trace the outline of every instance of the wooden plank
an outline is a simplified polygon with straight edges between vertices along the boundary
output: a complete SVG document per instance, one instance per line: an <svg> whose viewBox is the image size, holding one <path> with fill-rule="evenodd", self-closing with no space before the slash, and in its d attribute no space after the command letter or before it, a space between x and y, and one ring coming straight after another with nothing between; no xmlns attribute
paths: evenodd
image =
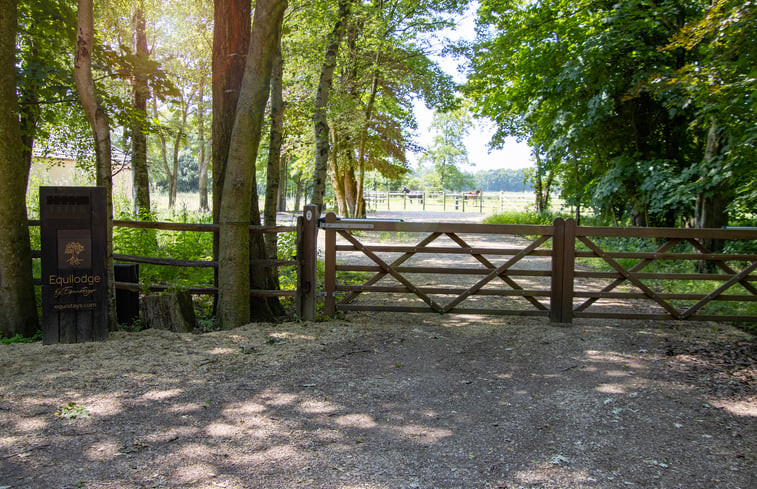
<svg viewBox="0 0 757 489"><path fill-rule="evenodd" d="M333 228L327 228L325 231L325 255L324 259L325 265L325 270L324 283L325 295L324 314L329 317L334 317L336 310L335 285L336 287L336 251L335 247L336 243L336 230ZM336 215L333 213L327 213L325 220L326 225L336 222Z"/></svg>
<svg viewBox="0 0 757 489"><path fill-rule="evenodd" d="M317 263L317 230L319 216L317 206L311 204L304 207L301 231L298 238L297 255L301 265L298 274L298 315L303 320L314 320L316 316Z"/></svg>
<svg viewBox="0 0 757 489"><path fill-rule="evenodd" d="M648 238L713 239L736 240L757 240L757 231L744 229L734 229L668 228L636 227L631 228L603 227L594 227L582 226L577 228L577 236L588 237L633 237Z"/></svg>
<svg viewBox="0 0 757 489"><path fill-rule="evenodd" d="M77 343L77 329L76 325L78 312L60 312L58 315L58 334L60 339L60 343Z"/></svg>
<svg viewBox="0 0 757 489"><path fill-rule="evenodd" d="M664 255L667 251L671 249L680 242L680 239L673 239L660 246L654 254L657 255ZM635 273L641 270L650 264L655 259L650 257L636 264L629 270L631 273ZM602 289L601 293L609 292L627 280L623 277L620 277ZM594 303L597 299L589 299L577 307L574 311L581 311L586 309ZM594 257L598 256L593 252L591 252ZM607 255L611 257L615 255Z"/></svg>
<svg viewBox="0 0 757 489"><path fill-rule="evenodd" d="M75 342L95 341L95 336L94 321L95 311L89 310L91 311L81 311L76 313L77 317L74 327L75 329Z"/></svg>
<svg viewBox="0 0 757 489"><path fill-rule="evenodd" d="M680 280L703 281L721 281L729 279L730 275L721 274L677 273L648 273L642 272L640 273L633 273L635 277L640 279L659 280ZM576 271L574 275L578 278L616 278L623 277L622 273L610 272L598 272ZM757 281L757 275L751 275L742 279L744 281L748 281L753 282Z"/></svg>
<svg viewBox="0 0 757 489"><path fill-rule="evenodd" d="M463 292L449 304L445 308L451 308L472 294L476 294L482 287L478 287L474 290L475 285L467 291ZM459 245L461 249L470 251L472 248L468 247L466 242L456 234L447 232L447 236ZM502 280L514 290L522 290L522 287L516 282L506 275L499 274L498 277ZM475 258L488 269L492 270L496 268L490 261L480 254L472 253L472 256ZM538 309L543 310L548 310L548 308L532 296L525 296L528 301ZM520 250L511 261L514 264L525 256L532 253L520 254L525 250ZM545 241L550 238L544 238ZM521 258L515 258L519 256Z"/></svg>
<svg viewBox="0 0 757 489"><path fill-rule="evenodd" d="M576 225L574 219L566 219L564 225L564 245L562 250L564 271L561 278L562 282L561 309L561 323L571 323L573 316L573 298L574 286L575 254Z"/></svg>
<svg viewBox="0 0 757 489"><path fill-rule="evenodd" d="M393 269L400 273L415 274L475 275L488 275L489 270L481 268L450 268L444 269L440 268L412 266L400 266ZM508 275L513 276L536 277L550 277L552 272L548 270L509 269ZM336 271L349 271L376 272L383 269L375 265L344 265L336 265ZM618 274L613 274L613 278Z"/></svg>
<svg viewBox="0 0 757 489"><path fill-rule="evenodd" d="M742 280L742 278L750 274L753 270L757 269L757 262L755 262L743 270L724 283L701 300L682 313L682 320L691 317L695 312L718 296L723 292Z"/></svg>
<svg viewBox="0 0 757 489"><path fill-rule="evenodd" d="M757 255L751 254L733 254L711 253L660 253L659 251L653 252L637 252L605 251L606 255L613 258L661 260L700 260L723 261L753 261L757 260ZM597 258L596 254L590 251L575 251L576 257L587 258ZM676 244L682 240L675 239Z"/></svg>
<svg viewBox="0 0 757 489"><path fill-rule="evenodd" d="M213 233L218 232L219 224L191 223L180 223L160 221L141 221L119 220L113 220L114 227L121 227L147 229L154 229L164 231L210 232ZM250 232L261 233L274 233L297 232L296 226L275 226L249 225Z"/></svg>
<svg viewBox="0 0 757 489"><path fill-rule="evenodd" d="M550 291L546 290L520 289L481 289L476 292L476 296L518 297L550 297ZM364 292L387 293L408 293L412 292L406 287L400 286L367 286L363 284L361 285L336 285L336 292ZM457 295L469 290L466 288L425 287L424 287L417 287L422 293L437 295ZM347 303L344 300L339 303Z"/></svg>
<svg viewBox="0 0 757 489"><path fill-rule="evenodd" d="M574 297L588 298L593 297L598 299L602 298L617 299L649 299L645 294L638 292L609 292L594 291L590 292L574 292ZM698 301L705 297L705 294L669 293L659 293L658 296L667 300L681 300ZM757 296L749 295L726 295L720 294L716 300L721 301L757 302Z"/></svg>
<svg viewBox="0 0 757 489"><path fill-rule="evenodd" d="M432 242L442 234L439 233L431 233L423 239L413 248L416 249L423 249L428 244ZM393 261L389 266L397 267L412 257L417 252L413 251L409 251L404 254ZM370 286L379 281L388 274L382 270L378 272L370 279L363 283L364 286ZM358 296L359 292L353 292L341 301L343 303L350 303Z"/></svg>
<svg viewBox="0 0 757 489"><path fill-rule="evenodd" d="M580 235L579 240L595 252L620 273L623 277L641 290L652 299L669 312L672 317L679 319L681 314L677 309L664 300L659 297L656 292L651 289L638 279L638 275L629 273L626 269L619 265L616 261L609 257L605 256L603 251L596 245L586 237Z"/></svg>
<svg viewBox="0 0 757 489"><path fill-rule="evenodd" d="M364 244L365 248L373 252L383 253L386 252L396 252L426 254L459 254L482 255L492 255L503 256L514 255L520 252L523 248L501 248L503 249L468 247L463 248L449 247L427 247L400 245L396 246L386 245L372 245ZM531 252L529 256L538 256L547 257L552 256L551 250L543 249L536 249ZM350 245L338 244L335 250L343 252L358 251L354 246ZM456 233L444 233L449 236L456 236ZM439 235L443 233L436 233L435 234Z"/></svg>
<svg viewBox="0 0 757 489"><path fill-rule="evenodd" d="M565 228L564 219L556 218L553 223L554 227L552 245L552 260L550 310L550 321L556 323L562 323L562 297L564 293L563 289L564 283L563 276L565 272L564 260L565 256L564 252L565 244Z"/></svg>
<svg viewBox="0 0 757 489"><path fill-rule="evenodd" d="M382 271L388 273L399 282L408 287L411 291L425 302L434 310L438 312L442 312L442 307L437 304L429 297L417 289L418 288L406 279L394 268L385 263L382 259L369 250L362 249L362 244L350 234L344 231L339 231L340 235L351 242L358 247L372 260L379 266Z"/></svg>
<svg viewBox="0 0 757 489"><path fill-rule="evenodd" d="M528 255L531 250L537 248L552 236L542 236L506 262L492 271L472 286L465 292L454 299L444 307L442 312L447 312L471 295L474 294L490 281L506 272L509 268L518 262L522 258Z"/></svg>

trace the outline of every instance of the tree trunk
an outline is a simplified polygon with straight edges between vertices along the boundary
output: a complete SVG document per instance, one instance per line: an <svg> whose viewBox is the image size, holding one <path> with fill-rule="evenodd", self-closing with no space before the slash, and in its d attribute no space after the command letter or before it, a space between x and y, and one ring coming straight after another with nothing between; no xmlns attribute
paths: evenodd
<svg viewBox="0 0 757 489"><path fill-rule="evenodd" d="M281 50L281 33L279 30L275 46L271 84L271 123L269 141L266 190L264 209L264 226L275 226L280 183L281 151L283 136L284 105L283 96L283 60ZM277 234L273 233L264 234L266 245L267 258L275 259L277 251Z"/></svg>
<svg viewBox="0 0 757 489"><path fill-rule="evenodd" d="M286 7L286 0L257 0L248 55L230 142L222 192L220 214L218 274L219 296L217 317L222 328L229 329L248 323L250 318L249 291L250 287L249 254L238 251L250 249L248 227L250 222L255 168L254 164L257 155L265 109L270 87L274 47Z"/></svg>
<svg viewBox="0 0 757 489"><path fill-rule="evenodd" d="M88 120L92 128L95 143L96 163L96 184L105 188L107 228L106 233L106 265L108 280L108 314L109 330L115 330L117 326L112 241L113 217L112 196L111 149L110 129L107 115L98 100L92 74L91 64L94 45L93 0L78 0L78 28L76 52L74 66L74 74L78 95Z"/></svg>
<svg viewBox="0 0 757 489"><path fill-rule="evenodd" d="M207 142L205 138L205 107L204 100L205 85L204 80L201 80L198 89L198 101L197 108L198 130L199 158L199 209L206 212L209 208L207 186L207 182L210 159L210 153L207 149Z"/></svg>
<svg viewBox="0 0 757 489"><path fill-rule="evenodd" d="M298 172L295 178L296 182L295 197L294 212L298 212L302 210L301 205L303 190L303 177L302 172Z"/></svg>
<svg viewBox="0 0 757 489"><path fill-rule="evenodd" d="M132 119L131 136L132 191L134 204L134 213L138 219L149 219L151 208L149 188L149 179L147 159L147 135L145 130L147 115L147 104L149 92L146 76L138 68L132 78L132 99L134 114ZM137 3L133 19L134 27L134 50L137 58L145 60L149 57L144 10L144 0L141 0Z"/></svg>
<svg viewBox="0 0 757 489"><path fill-rule="evenodd" d="M13 336L17 334L31 336L39 329L32 278L32 263L25 197L29 170L22 149L22 140L18 116L18 102L16 93L15 38L17 27L17 5L15 0L1 0L0 7L0 51L0 98L5 108L0 114L0 193L0 227L2 231L0 235L0 336Z"/></svg>
<svg viewBox="0 0 757 489"><path fill-rule="evenodd" d="M223 187L230 140L235 118L239 93L245 68L245 63L249 44L251 25L251 0L214 0L214 23L212 57L212 110L211 133L212 183L212 214L214 223L219 223ZM219 260L219 234L214 234L213 255L215 260ZM214 282L218 286L218 268L214 272ZM215 296L215 308L217 312L218 296Z"/></svg>
<svg viewBox="0 0 757 489"><path fill-rule="evenodd" d="M720 228L728 224L729 216L727 208L733 199L733 191L728 181L724 180L713 187L706 189L697 194L694 220L696 228ZM721 150L721 141L717 121L713 118L708 134L704 158L705 162L710 161L717 157ZM702 241L702 245L711 252L717 253L723 250L724 240L707 239ZM715 263L708 261L700 261L697 266L700 272L711 272L715 270Z"/></svg>
<svg viewBox="0 0 757 489"><path fill-rule="evenodd" d="M240 88L245 69L245 63L249 46L251 23L251 0L214 0L214 18L212 76L212 128L211 132L212 156L212 172L213 222L218 224L220 213L222 192L232 130L234 124Z"/></svg>
<svg viewBox="0 0 757 489"><path fill-rule="evenodd" d="M313 182L313 192L312 203L318 206L319 212L323 206L329 157L329 127L327 117L327 107L340 44L344 33L351 6L351 0L339 0L338 18L329 37L321 72L315 100L314 123L315 143L316 149Z"/></svg>
<svg viewBox="0 0 757 489"><path fill-rule="evenodd" d="M190 96L188 100L184 100L183 94L180 100L181 104L182 117L180 125L176 133L174 140L172 159L172 167L170 183L169 187L170 191L169 196L169 207L173 207L176 203L178 187L179 161L179 155L181 146L184 139L184 134L187 122L189 107L193 96Z"/></svg>
<svg viewBox="0 0 757 489"><path fill-rule="evenodd" d="M344 182L343 173L338 163L339 145L340 140L338 134L333 134L333 151L330 152L329 159L329 169L328 176L331 180L333 192L337 207L337 214L342 217L348 217L348 212L344 192Z"/></svg>
<svg viewBox="0 0 757 489"><path fill-rule="evenodd" d="M285 158L281 160L280 169L278 200L278 210L281 212L287 212L287 177L288 173L287 170L287 159Z"/></svg>
<svg viewBox="0 0 757 489"><path fill-rule="evenodd" d="M374 71L371 83L371 90L367 104L364 113L364 119L360 137L358 160L358 168L356 196L356 206L355 217L364 218L366 214L364 195L365 165L366 153L366 146L368 131L372 117L373 110L378 89L378 84L380 71L378 66L383 45L383 42L375 52L374 67Z"/></svg>
<svg viewBox="0 0 757 489"><path fill-rule="evenodd" d="M171 198L175 184L175 179L172 173L168 160L168 153L166 137L162 129L158 130L159 143L161 158L161 162L168 182L169 208L172 208L174 204ZM153 97L153 111L155 119L157 120L159 116L157 106L157 101L156 97Z"/></svg>

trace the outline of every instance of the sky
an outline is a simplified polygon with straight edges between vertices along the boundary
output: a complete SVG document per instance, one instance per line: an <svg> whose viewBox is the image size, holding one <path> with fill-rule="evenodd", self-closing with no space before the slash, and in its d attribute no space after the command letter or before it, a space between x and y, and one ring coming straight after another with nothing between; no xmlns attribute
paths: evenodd
<svg viewBox="0 0 757 489"><path fill-rule="evenodd" d="M488 120L478 121L476 126L472 128L465 140L469 160L473 165L462 170L472 172L483 170L504 168L513 169L527 168L533 166L530 155L530 149L526 143L519 142L512 138L508 138L503 148L489 151L489 142L494 131L492 122ZM430 130L433 112L425 107L421 101L416 101L414 111L418 124L418 133L417 142L422 146L428 146L432 143L433 135ZM475 12L477 7L475 3L458 20L458 29L454 31L446 31L445 35L451 41L462 39L473 40L475 36L474 31ZM458 61L451 57L432 56L441 66L450 75L458 82L464 82L465 78L458 70ZM410 159L416 168L419 155L411 155ZM433 43L441 45L438 39Z"/></svg>

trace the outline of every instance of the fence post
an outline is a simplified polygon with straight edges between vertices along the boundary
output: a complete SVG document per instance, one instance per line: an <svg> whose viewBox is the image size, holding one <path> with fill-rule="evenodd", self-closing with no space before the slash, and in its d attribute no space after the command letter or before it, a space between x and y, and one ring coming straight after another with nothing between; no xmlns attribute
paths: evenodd
<svg viewBox="0 0 757 489"><path fill-rule="evenodd" d="M573 315L573 301L576 227L573 219L564 220L558 217L553 223L552 272L550 302L550 321L557 323L571 323Z"/></svg>
<svg viewBox="0 0 757 489"><path fill-rule="evenodd" d="M327 228L325 231L325 266L324 287L325 293L324 314L329 317L334 317L336 313L335 295L336 283L336 230ZM325 223L333 223L337 221L336 215L330 212L325 217Z"/></svg>
<svg viewBox="0 0 757 489"><path fill-rule="evenodd" d="M317 260L317 236L318 214L316 205L310 204L305 206L303 216L298 217L297 226L298 243L297 248L297 257L299 270L298 277L297 313L301 320L314 320L316 315L316 300L317 278L316 266Z"/></svg>
<svg viewBox="0 0 757 489"><path fill-rule="evenodd" d="M565 230L564 219L560 218L556 218L553 222L552 248L551 265L552 269L551 276L550 299L550 321L557 323L562 322L562 311L563 279L564 265L563 265L565 241Z"/></svg>
<svg viewBox="0 0 757 489"><path fill-rule="evenodd" d="M564 222L563 270L562 280L563 279L562 292L563 290L562 303L562 323L572 323L573 315L573 303L575 268L575 251L576 223L574 219L570 218Z"/></svg>

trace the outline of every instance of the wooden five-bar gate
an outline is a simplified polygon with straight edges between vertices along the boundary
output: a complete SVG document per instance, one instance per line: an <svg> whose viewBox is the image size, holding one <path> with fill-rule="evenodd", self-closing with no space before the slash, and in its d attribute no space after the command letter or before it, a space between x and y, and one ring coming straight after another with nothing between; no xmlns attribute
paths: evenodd
<svg viewBox="0 0 757 489"><path fill-rule="evenodd" d="M574 318L615 318L744 321L757 322L757 255L754 251L757 229L697 229L588 227L576 226L572 219L557 219L550 225L496 225L461 223L402 222L395 220L341 220L331 213L320 219L314 206L307 206L296 226L250 226L250 233L297 233L297 257L287 260L265 260L253 266L296 267L297 290L250 290L250 296L293 298L298 316L307 320L316 318L316 303L322 299L324 315L333 316L340 311L388 311L543 316L554 322L570 323ZM193 260L115 255L116 261L179 267L216 267L214 260ZM216 233L218 225L115 221L115 226ZM158 291L172 289L168 284L139 284L116 281L117 289ZM207 285L187 288L190 294L217 294L217 288ZM322 250L325 263L324 278L318 278L317 261ZM712 253L713 244L729 243L723 252Z"/></svg>
<svg viewBox="0 0 757 489"><path fill-rule="evenodd" d="M552 225L499 225L338 219L331 213L316 224L324 234L324 313L332 317L339 311L389 311L544 316L555 322L569 323L575 318L604 318L757 321L753 302L757 302L757 253L711 252L709 246L717 242L740 243L757 241L757 229L699 229L580 227L571 219L556 219ZM640 250L608 251L607 242L620 240L635 244ZM724 301L737 307L722 308Z"/></svg>

